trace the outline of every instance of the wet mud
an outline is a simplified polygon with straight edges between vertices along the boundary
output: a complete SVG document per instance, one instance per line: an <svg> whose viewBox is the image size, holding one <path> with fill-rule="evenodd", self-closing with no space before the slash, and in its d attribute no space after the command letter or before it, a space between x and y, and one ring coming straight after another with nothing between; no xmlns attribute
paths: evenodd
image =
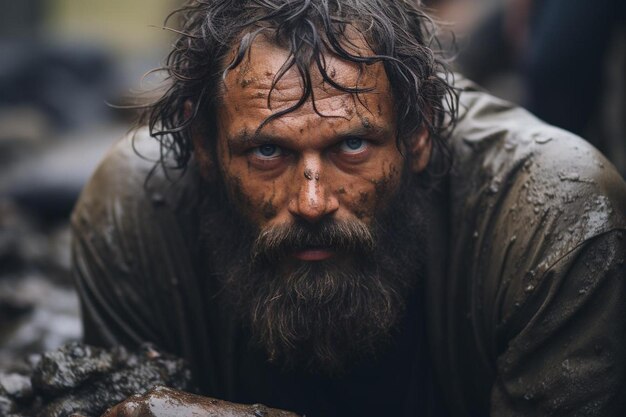
<svg viewBox="0 0 626 417"><path fill-rule="evenodd" d="M135 416L158 417L181 416L210 416L233 417L297 417L297 415L288 411L273 409L260 404L247 405L231 403L226 401L200 396L163 387L158 387L144 395L134 397L108 411L103 417L126 417Z"/></svg>
<svg viewBox="0 0 626 417"><path fill-rule="evenodd" d="M29 372L7 374L0 372L0 417L56 417L73 416L96 417L101 415L109 408L133 395L143 395L158 386L165 386L186 391L194 391L191 381L191 374L182 360L160 352L148 345L142 346L137 352L130 352L122 347L109 350L76 343L71 343L57 350L46 353L32 360L32 367Z"/></svg>

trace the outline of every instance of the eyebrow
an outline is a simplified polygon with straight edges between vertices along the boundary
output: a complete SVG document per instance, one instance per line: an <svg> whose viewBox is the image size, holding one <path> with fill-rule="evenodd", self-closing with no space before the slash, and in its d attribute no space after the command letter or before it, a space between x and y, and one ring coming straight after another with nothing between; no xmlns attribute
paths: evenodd
<svg viewBox="0 0 626 417"><path fill-rule="evenodd" d="M242 129L240 132L234 135L227 137L227 141L231 144L237 146L243 146L253 144L257 145L270 144L284 144L290 140L284 137L261 132L256 132L252 133L247 129ZM390 135L392 133L388 126L380 126L370 122L366 127L364 124L354 128L337 132L333 137L337 140L346 139L352 137L359 137L366 138L372 136Z"/></svg>

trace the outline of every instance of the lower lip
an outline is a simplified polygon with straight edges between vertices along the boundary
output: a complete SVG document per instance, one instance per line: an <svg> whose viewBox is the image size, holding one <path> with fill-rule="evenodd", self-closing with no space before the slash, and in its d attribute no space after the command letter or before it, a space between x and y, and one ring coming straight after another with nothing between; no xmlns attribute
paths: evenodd
<svg viewBox="0 0 626 417"><path fill-rule="evenodd" d="M296 252L293 256L297 259L304 261L320 261L325 260L330 258L335 254L332 251L323 249L312 249Z"/></svg>

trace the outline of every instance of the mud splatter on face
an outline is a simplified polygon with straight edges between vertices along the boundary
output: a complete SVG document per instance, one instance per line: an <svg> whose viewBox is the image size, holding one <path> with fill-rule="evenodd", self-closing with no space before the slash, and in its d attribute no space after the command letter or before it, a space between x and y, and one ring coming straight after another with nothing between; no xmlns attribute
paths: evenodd
<svg viewBox="0 0 626 417"><path fill-rule="evenodd" d="M233 140L232 139L228 139L227 141L226 139L226 146L228 151L229 161L229 163L232 159L235 152ZM242 136L247 137L248 137L248 130L249 129L245 128L242 131Z"/></svg>
<svg viewBox="0 0 626 417"><path fill-rule="evenodd" d="M371 123L368 117L362 117L361 120L362 126L367 129L370 129L371 127Z"/></svg>
<svg viewBox="0 0 626 417"><path fill-rule="evenodd" d="M371 217L370 216L367 211L362 209L357 208L355 209L354 210L354 214L359 220L363 220L369 217Z"/></svg>
<svg viewBox="0 0 626 417"><path fill-rule="evenodd" d="M340 187L337 191L337 193L342 195L346 194L346 191L344 187Z"/></svg>
<svg viewBox="0 0 626 417"><path fill-rule="evenodd" d="M370 181L374 184L377 201L380 201L383 197L387 195L389 182L389 178L387 177L383 177L379 179L373 179Z"/></svg>
<svg viewBox="0 0 626 417"><path fill-rule="evenodd" d="M229 176L226 172L222 171L223 178L226 185L226 190L228 190L229 199L232 201L235 207L239 207L243 214L249 218L251 214L256 212L258 209L258 205L254 204L244 191L241 178L238 176Z"/></svg>
<svg viewBox="0 0 626 417"><path fill-rule="evenodd" d="M375 186L375 193L376 207L384 206L392 190L390 190L390 186L395 182L394 179L400 176L398 169L394 164L390 164L387 170L383 170L383 174L381 178L373 178L369 181Z"/></svg>
<svg viewBox="0 0 626 417"><path fill-rule="evenodd" d="M310 181L314 179L314 174L312 170L307 168L307 169L304 170L304 177L308 180ZM319 179L319 176L316 178Z"/></svg>
<svg viewBox="0 0 626 417"><path fill-rule="evenodd" d="M270 200L263 203L262 208L263 215L266 220L269 220L273 218L277 215L277 210L273 203L272 199L271 198Z"/></svg>

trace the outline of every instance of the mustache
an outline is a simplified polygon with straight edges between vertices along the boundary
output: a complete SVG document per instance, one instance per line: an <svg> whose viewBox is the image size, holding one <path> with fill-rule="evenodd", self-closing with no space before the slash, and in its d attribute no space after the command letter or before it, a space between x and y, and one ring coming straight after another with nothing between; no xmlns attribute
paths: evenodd
<svg viewBox="0 0 626 417"><path fill-rule="evenodd" d="M268 261L274 261L287 256L292 252L314 248L326 248L346 253L370 253L374 252L376 240L374 234L367 225L358 220L345 220L339 221L331 219L325 219L317 223L312 224L301 221L273 226L261 231L253 243L251 253L253 261L263 260Z"/></svg>

